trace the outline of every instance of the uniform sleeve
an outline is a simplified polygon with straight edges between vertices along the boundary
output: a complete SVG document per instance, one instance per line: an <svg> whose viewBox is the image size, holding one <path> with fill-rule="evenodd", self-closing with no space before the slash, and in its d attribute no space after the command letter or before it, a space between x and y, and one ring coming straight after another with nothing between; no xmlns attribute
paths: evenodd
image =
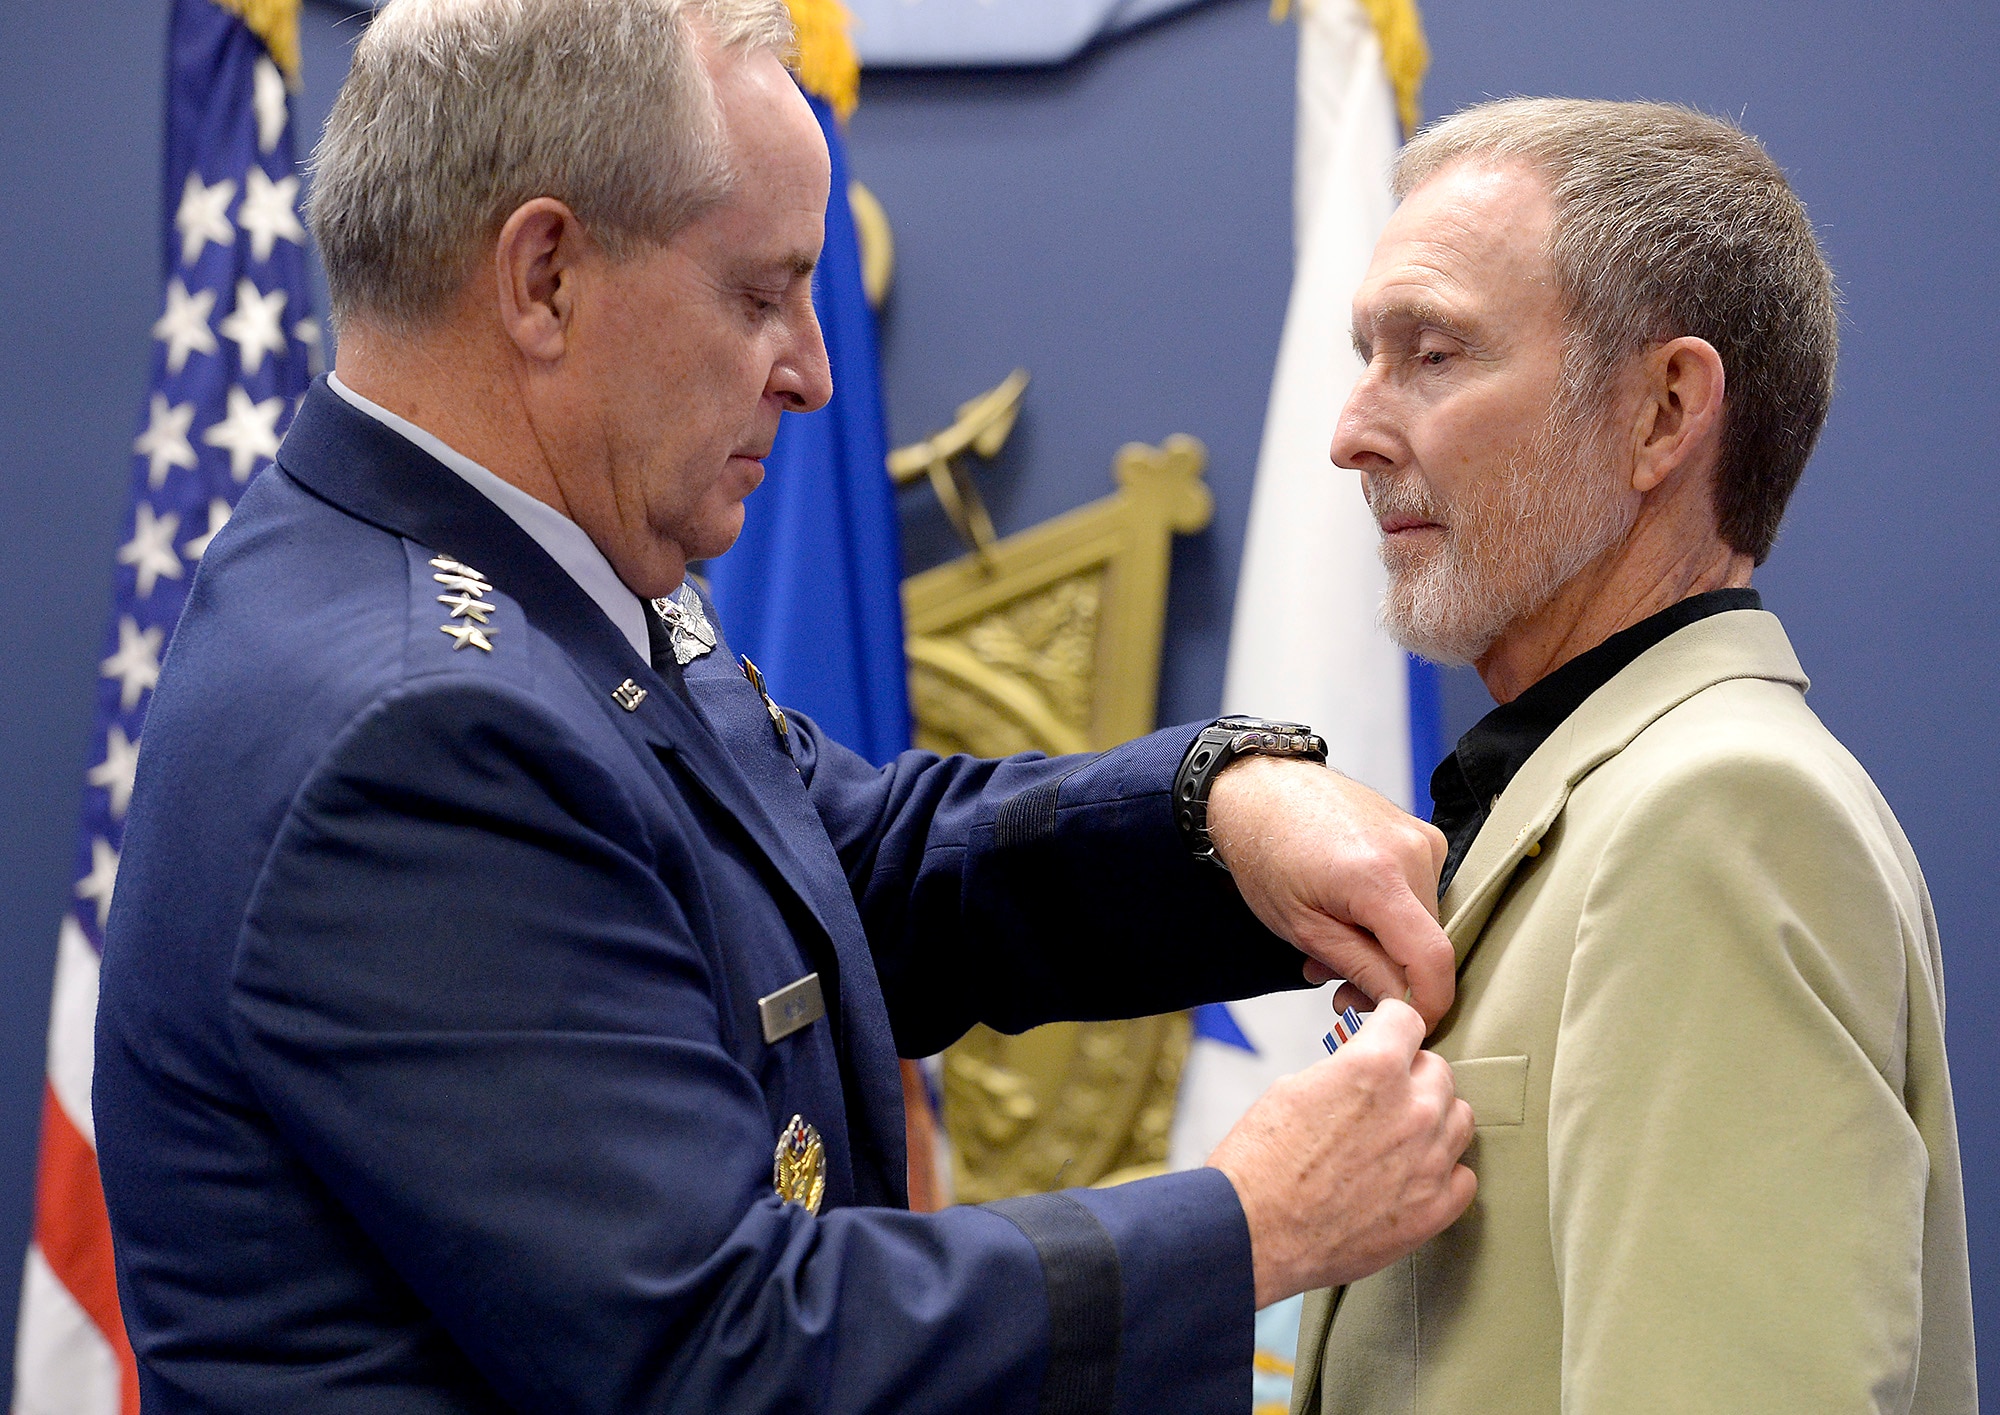
<svg viewBox="0 0 2000 1415"><path fill-rule="evenodd" d="M708 1411L1093 1411L1110 1407L1039 1405L1052 1350L1060 1350L1041 1245L1017 1215L966 1207L935 1215L846 1207L817 1217L771 1193L771 1123L757 1081L725 1049L710 968L664 879L693 890L672 840L655 839L618 779L527 700L490 687L449 686L396 694L368 711L339 739L297 797L261 874L238 946L231 984L232 1030L241 1064L275 1123L376 1250L512 1409L577 1412ZM1226 1178L1178 1175L1072 1200L1115 1250L1128 1307L1184 1307L1196 1273L1249 1274L1248 1234ZM1189 1358L1146 1369L1127 1340L1113 1376L1120 1408L1229 1409L1208 1396L1181 1406L1164 1378L1175 1372L1200 1395L1247 1372L1248 1351L1232 1350L1238 1293L1222 1293L1219 1310L1188 1318Z"/></svg>
<svg viewBox="0 0 2000 1415"><path fill-rule="evenodd" d="M816 808L832 836L860 908L902 1055L919 1057L940 1050L977 1021L1011 1033L1048 1021L1141 1016L1303 986L1301 954L1256 922L1226 872L1195 862L1172 817L1171 780L1201 723L1166 729L1100 754L1050 759L1035 753L993 761L910 752L880 771L805 723L797 756Z"/></svg>
<svg viewBox="0 0 2000 1415"><path fill-rule="evenodd" d="M1907 1006L1905 949L1917 924L1899 905L1891 847L1861 805L1790 760L1749 757L1668 776L1636 801L1611 834L1583 911L1553 1069L1549 1139L1552 1236L1563 1308L1563 1407L1577 1415L1637 1410L1798 1412L1807 1415L1907 1410L1918 1357L1928 1153L1902 1099Z"/></svg>

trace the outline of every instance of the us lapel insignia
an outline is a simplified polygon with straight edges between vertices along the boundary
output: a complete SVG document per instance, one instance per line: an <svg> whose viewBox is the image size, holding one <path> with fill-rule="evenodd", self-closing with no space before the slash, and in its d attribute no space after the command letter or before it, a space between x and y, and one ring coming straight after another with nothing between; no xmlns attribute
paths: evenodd
<svg viewBox="0 0 2000 1415"><path fill-rule="evenodd" d="M796 1113L781 1133L774 1157L774 1189L782 1202L800 1204L816 1216L820 1210L825 1190L825 1161L823 1144L817 1129Z"/></svg>
<svg viewBox="0 0 2000 1415"><path fill-rule="evenodd" d="M677 661L682 667L713 650L717 642L715 631L708 621L699 596L691 585L684 583L674 596L652 599L651 606L670 630L670 645Z"/></svg>
<svg viewBox="0 0 2000 1415"><path fill-rule="evenodd" d="M432 578L449 592L436 597L446 607L450 616L439 630L454 639L453 651L472 646L488 653L492 652L491 636L498 631L487 623L494 606L483 598L493 588L481 573L457 560L440 555L429 561L435 572Z"/></svg>
<svg viewBox="0 0 2000 1415"><path fill-rule="evenodd" d="M635 712L648 695L648 690L638 686L632 679L627 678L612 690L611 694L618 705L628 712Z"/></svg>

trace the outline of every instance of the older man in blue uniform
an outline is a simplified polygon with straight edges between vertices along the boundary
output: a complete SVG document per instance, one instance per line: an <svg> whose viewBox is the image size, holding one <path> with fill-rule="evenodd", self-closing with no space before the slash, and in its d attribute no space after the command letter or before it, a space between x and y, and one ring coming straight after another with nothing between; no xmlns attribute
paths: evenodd
<svg viewBox="0 0 2000 1415"><path fill-rule="evenodd" d="M342 334L337 375L311 390L280 455L206 554L150 714L103 967L94 1112L125 1307L148 1411L1240 1411L1247 1401L1252 1305L1373 1271L1439 1230L1469 1202L1469 1114L1420 1036L1451 1000L1451 951L1426 909L1442 839L1330 772L1268 756L1187 772L1193 840L1169 799L1196 730L1168 731L1091 759L976 761L911 754L879 772L776 706L734 661L684 570L732 541L782 413L824 403L830 382L809 295L828 183L820 132L781 63L790 25L771 0L395 0L363 40L319 157L315 216ZM1199 1172L926 1216L908 1213L897 1056L930 1053L969 1027L1144 1013L1296 983L1302 971L1390 994L1356 1042L1267 1095Z"/></svg>

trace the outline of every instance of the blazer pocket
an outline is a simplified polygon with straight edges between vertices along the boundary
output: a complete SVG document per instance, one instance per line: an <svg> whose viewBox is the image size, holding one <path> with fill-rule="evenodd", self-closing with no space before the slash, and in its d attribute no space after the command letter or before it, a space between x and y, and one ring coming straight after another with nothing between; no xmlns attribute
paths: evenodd
<svg viewBox="0 0 2000 1415"><path fill-rule="evenodd" d="M1474 1113L1476 1127L1519 1126L1524 1120L1529 1057L1520 1055L1466 1059L1451 1063L1458 1095L1470 1105Z"/></svg>

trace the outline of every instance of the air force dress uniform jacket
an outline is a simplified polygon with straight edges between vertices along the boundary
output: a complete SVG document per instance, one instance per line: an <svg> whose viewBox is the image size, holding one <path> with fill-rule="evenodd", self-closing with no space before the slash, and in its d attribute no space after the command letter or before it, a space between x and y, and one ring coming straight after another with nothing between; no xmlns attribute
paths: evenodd
<svg viewBox="0 0 2000 1415"><path fill-rule="evenodd" d="M124 1307L149 1415L202 1411L1239 1411L1248 1399L1252 1290L1248 1230L1229 1182L1213 1170L926 1216L908 1213L898 1056L932 1053L977 1021L1014 1031L1045 1020L1142 1014L1296 983L1298 955L1256 925L1224 876L1191 861L1170 820L1169 782L1192 731L1166 731L1097 757L988 762L911 753L879 772L792 715L785 735L723 645L687 665L684 700L513 520L416 447L321 386L311 390L282 451L206 554L151 707L102 972L94 1109ZM774 1146L796 1115L818 1132L826 1186L818 1213L773 1192ZM768 1042L757 1002L812 972L821 978L826 1015ZM452 615L443 576L476 581L486 612Z"/></svg>

